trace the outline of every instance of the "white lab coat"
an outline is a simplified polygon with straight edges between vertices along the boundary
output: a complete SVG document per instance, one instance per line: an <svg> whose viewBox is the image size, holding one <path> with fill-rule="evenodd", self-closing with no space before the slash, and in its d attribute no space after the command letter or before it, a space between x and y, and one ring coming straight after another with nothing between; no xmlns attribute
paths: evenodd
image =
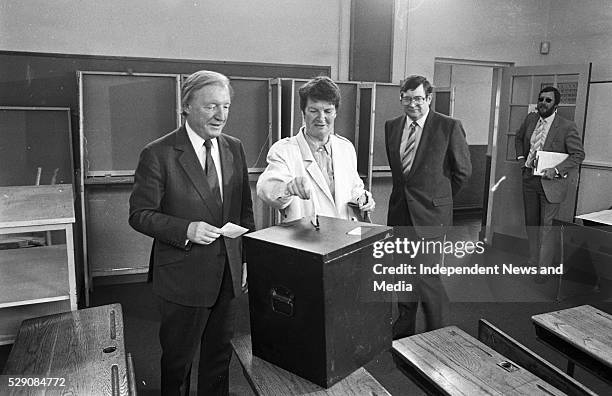
<svg viewBox="0 0 612 396"><path fill-rule="evenodd" d="M349 201L355 202L364 192L364 185L357 172L357 163L355 150L351 142L346 138L333 134L330 137L335 188L335 197L332 197L329 187L306 141L302 131L296 135L276 142L270 149L267 156L268 165L257 181L257 196L267 204L281 211L281 222L287 222L316 214L326 216L355 220L354 210L347 205ZM303 200L295 196L285 196L286 184L299 175L310 179L312 190L310 200Z"/></svg>

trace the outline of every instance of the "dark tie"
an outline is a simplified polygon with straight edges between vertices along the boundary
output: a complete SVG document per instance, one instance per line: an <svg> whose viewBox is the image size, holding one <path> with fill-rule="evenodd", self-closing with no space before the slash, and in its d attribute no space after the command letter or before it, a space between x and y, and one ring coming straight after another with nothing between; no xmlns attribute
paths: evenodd
<svg viewBox="0 0 612 396"><path fill-rule="evenodd" d="M416 146L416 129L417 123L412 121L407 136L403 137L400 147L400 151L403 173L407 174L410 170L414 159L414 157Z"/></svg>
<svg viewBox="0 0 612 396"><path fill-rule="evenodd" d="M206 153L205 165L204 169L208 183L215 198L217 204L221 207L222 203L218 176L213 158L212 157L212 142L209 140L205 140L204 145Z"/></svg>

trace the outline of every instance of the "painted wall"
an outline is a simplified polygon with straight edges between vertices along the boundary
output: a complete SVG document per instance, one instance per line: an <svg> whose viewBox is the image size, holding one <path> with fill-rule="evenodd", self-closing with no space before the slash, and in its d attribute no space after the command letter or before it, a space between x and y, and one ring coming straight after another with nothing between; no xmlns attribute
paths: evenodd
<svg viewBox="0 0 612 396"><path fill-rule="evenodd" d="M79 0L0 0L0 50L164 58L321 65L332 65L332 77L348 79L348 52L350 37L350 0L129 0Z"/></svg>
<svg viewBox="0 0 612 396"><path fill-rule="evenodd" d="M350 0L132 0L128 2L117 0L0 0L0 50L175 58L301 64L331 65L333 77L347 81L350 38ZM612 58L608 55L612 44L612 1L603 0L395 0L393 82L397 82L408 73L433 74L434 57L441 57L514 62L518 65L531 65L593 62L593 79L598 80L612 79ZM540 41L551 41L550 54L539 55Z"/></svg>
<svg viewBox="0 0 612 396"><path fill-rule="evenodd" d="M462 122L466 131L468 143L471 145L488 145L490 109L492 78L492 69L483 67L464 65L452 65L451 79L451 88L455 90L455 97L453 117L460 119Z"/></svg>
<svg viewBox="0 0 612 396"><path fill-rule="evenodd" d="M407 74L419 73L429 76L433 75L435 57L493 61L514 62L517 66L532 65L593 63L593 80L612 79L612 59L609 55L609 50L612 46L612 2L604 0L396 0L393 82L397 82ZM540 41L550 41L550 51L548 55L539 54Z"/></svg>

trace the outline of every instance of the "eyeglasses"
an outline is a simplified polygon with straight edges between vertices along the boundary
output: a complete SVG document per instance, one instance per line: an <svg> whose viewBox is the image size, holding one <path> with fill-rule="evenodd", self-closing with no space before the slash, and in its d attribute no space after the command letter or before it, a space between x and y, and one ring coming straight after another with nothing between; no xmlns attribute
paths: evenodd
<svg viewBox="0 0 612 396"><path fill-rule="evenodd" d="M554 100L552 98L546 97L539 97L538 100L538 102L543 102L545 101L546 103L550 103Z"/></svg>
<svg viewBox="0 0 612 396"><path fill-rule="evenodd" d="M420 105L424 104L427 98L420 96L411 97L406 95L401 94L400 96L400 100L402 104L410 104L414 102L415 104Z"/></svg>

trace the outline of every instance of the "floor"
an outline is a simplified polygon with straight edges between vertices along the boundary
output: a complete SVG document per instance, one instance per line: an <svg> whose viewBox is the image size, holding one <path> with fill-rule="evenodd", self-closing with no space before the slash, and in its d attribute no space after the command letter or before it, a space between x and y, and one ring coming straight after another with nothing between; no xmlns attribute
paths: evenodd
<svg viewBox="0 0 612 396"><path fill-rule="evenodd" d="M463 275L463 276L442 277L451 301L448 323L459 327L473 336L477 335L478 320L483 317L541 356L563 369L565 362L558 354L536 340L530 319L531 315L584 304L590 304L607 312L612 312L611 289L607 287L596 291L582 282L565 282L562 291L562 301L556 301L557 291L557 280L552 275L545 284L536 284L531 275ZM92 306L118 302L122 304L124 317L126 348L133 356L139 395L159 395L159 365L160 349L157 339L158 315L150 284L139 282L95 287L92 297ZM424 395L422 391L396 368L390 352L383 352L367 365L366 369L393 395ZM470 266L477 263L485 267L506 264L520 265L525 261L522 255L489 249L486 253L465 258L451 258L445 261L445 266ZM250 388L235 357L231 364L230 391L231 395L252 395ZM464 219L459 222L449 235L449 240L475 240L480 227L477 220ZM249 333L248 297L244 295L239 297L237 303L236 331L237 335ZM599 394L612 394L611 387L578 367L574 377ZM0 347L0 370L4 364L11 346Z"/></svg>

